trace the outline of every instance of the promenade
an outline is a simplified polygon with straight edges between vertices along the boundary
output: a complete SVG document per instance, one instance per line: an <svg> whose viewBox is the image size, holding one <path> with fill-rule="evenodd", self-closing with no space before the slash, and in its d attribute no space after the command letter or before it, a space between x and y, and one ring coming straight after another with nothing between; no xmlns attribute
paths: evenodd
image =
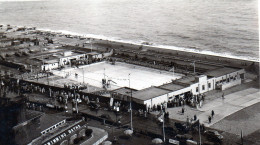
<svg viewBox="0 0 260 145"><path fill-rule="evenodd" d="M201 122L205 124L205 126L209 127L213 125L219 121L232 114L244 108L252 105L256 103L260 102L260 97L259 99L260 93L259 89L251 88L244 90L230 94L225 96L224 99L221 96L216 99L211 101L204 105L200 108L197 109L202 112L204 112L197 116L201 121ZM210 116L213 109L215 113L215 114L211 122L212 123L208 123L208 116Z"/></svg>
<svg viewBox="0 0 260 145"><path fill-rule="evenodd" d="M240 135L242 129L244 135L248 135L258 130L260 126L255 122L259 122L260 120L258 108L260 108L260 90L252 87L225 95L223 100L221 93L217 93L211 94L215 96L206 96L210 99L200 108L192 108L186 105L184 106L185 112L183 115L181 112L182 107L169 108L168 107L166 111L170 112L169 118L176 120L179 120L185 122L188 118L192 120L195 114L202 124L206 125L205 126L238 135ZM214 110L214 115L210 124L208 118L211 114L212 110ZM251 123L246 124L249 120Z"/></svg>

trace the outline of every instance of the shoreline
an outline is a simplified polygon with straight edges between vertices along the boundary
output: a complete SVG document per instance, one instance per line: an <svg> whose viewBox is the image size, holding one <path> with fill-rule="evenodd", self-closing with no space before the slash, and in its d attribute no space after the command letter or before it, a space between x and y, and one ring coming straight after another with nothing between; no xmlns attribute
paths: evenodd
<svg viewBox="0 0 260 145"><path fill-rule="evenodd" d="M259 75L259 61L247 60L236 58L231 58L223 56L219 56L206 54L191 52L184 51L178 50L168 49L164 49L147 45L142 45L142 50L147 51L151 51L155 52L159 54L169 54L173 56L173 57L186 58L191 61L195 60L196 61L202 61L207 62L212 64L216 64L229 67L243 68L247 70L252 71L252 66L253 68L253 72L257 72L257 75ZM122 48L122 44L124 48L128 48L134 51L136 50L140 51L139 49L141 45L132 44L119 42L115 42L111 41L108 43L107 44L107 40L100 40L102 45L103 44L110 45L113 49L113 47L118 49Z"/></svg>
<svg viewBox="0 0 260 145"><path fill-rule="evenodd" d="M82 34L65 30L55 30L38 28L35 30L38 30L44 32L51 32L51 33L68 35L84 37L84 38L88 38L97 40L106 41L114 43L118 43L134 45L148 47L158 49L163 49L168 50L185 52L190 53L201 54L210 56L227 58L240 60L260 63L260 58L254 57L239 56L233 55L227 52L223 53L219 53L208 50L198 50L191 48L180 47L176 46L168 45L156 44L152 43L150 44L152 45L141 44L144 43L150 43L150 42L143 41L141 40L137 41L129 40L122 40L115 37L108 37L103 35L87 34ZM23 27L21 26L15 26L18 27Z"/></svg>
<svg viewBox="0 0 260 145"><path fill-rule="evenodd" d="M242 58L234 56L226 56L221 54L217 54L213 52L206 51L206 53L202 51L198 51L190 49L179 47L172 46L158 45L154 45L147 42L140 43L122 40L118 40L111 38L112 39L107 39L107 37L103 36L99 37L96 35L89 34L85 35L71 32L67 31L58 30L56 31L52 30L40 29L35 27L36 29L32 31L38 31L40 32L54 34L54 38L58 38L60 37L56 35L61 35L63 36L68 35L73 36L73 40L74 39L84 38L88 41L90 40L94 47L98 48L98 47L102 46L103 48L106 47L117 49L124 47L130 50L149 51L153 51L159 53L168 54L172 54L173 56L180 57L185 57L193 61L207 61L211 63L214 63L223 64L223 66L237 67L246 68L253 65L255 68L253 69L257 68L257 72L259 72L259 66L260 60L255 58L256 59L250 59ZM32 28L34 27L18 26L12 26L10 25L11 28L15 30L18 28ZM2 29L3 28L8 26L7 25L3 25ZM142 50L140 50L140 47L142 47ZM43 35L45 34L41 34L39 35ZM66 33L63 32L68 32Z"/></svg>
<svg viewBox="0 0 260 145"><path fill-rule="evenodd" d="M149 43L151 42L147 42L140 40L140 42L135 42L131 40L122 40L111 37L111 38L105 36L92 34L81 34L67 31L59 30L50 30L38 29L38 30L46 32L51 31L49 32L56 33L61 33L66 35L79 36L86 38L96 39L99 40L108 41L114 43L120 43L136 45L141 46L149 47L157 49L165 49L169 50L185 52L192 53L201 54L205 55L222 57L236 59L254 62L260 62L260 59L258 58L253 57L251 58L243 56L238 56L226 53L224 55L220 53L212 52L214 51L204 50L198 50L190 48L181 47L168 45L156 44L152 43L150 44L152 45L141 44L144 43Z"/></svg>

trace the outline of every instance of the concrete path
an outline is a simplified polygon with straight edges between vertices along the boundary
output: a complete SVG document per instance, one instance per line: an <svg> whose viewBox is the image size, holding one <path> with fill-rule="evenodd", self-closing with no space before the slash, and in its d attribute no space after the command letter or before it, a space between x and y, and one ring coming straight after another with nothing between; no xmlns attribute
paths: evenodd
<svg viewBox="0 0 260 145"><path fill-rule="evenodd" d="M199 118L201 122L205 124L205 126L209 127L221 120L227 116L236 112L244 108L252 105L256 103L260 102L260 93L259 89L254 88L251 88L244 90L230 94L225 96L225 99L221 99L223 98L221 97L211 101L204 105L200 108L198 108L198 110L204 112L198 115L198 120ZM215 114L210 124L209 125L208 118L211 114L211 112L213 109Z"/></svg>

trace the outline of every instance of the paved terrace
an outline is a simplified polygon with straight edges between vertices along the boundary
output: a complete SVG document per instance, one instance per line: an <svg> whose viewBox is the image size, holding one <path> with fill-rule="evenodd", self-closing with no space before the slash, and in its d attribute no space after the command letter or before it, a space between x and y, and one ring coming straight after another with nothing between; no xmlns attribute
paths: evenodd
<svg viewBox="0 0 260 145"><path fill-rule="evenodd" d="M185 114L181 114L181 108L183 107L167 108L166 112L167 111L171 114L168 116L172 119L180 120L182 121L186 121L188 116L188 118L192 118L195 114L199 120L208 127L214 127L214 125L223 120L227 117L246 108L255 104L260 104L260 90L255 88L249 88L244 90L235 92L227 95L225 95L225 99L222 99L221 94L218 94L218 96L214 99L207 101L201 108L195 109L197 108L192 108L186 105L184 106L185 110ZM214 110L215 114L210 124L209 124L208 120L208 116L210 116L212 110ZM244 131L245 133L249 134L258 129L258 128L248 131L247 132L248 128L245 128ZM155 115L159 112L154 112ZM217 94L212 94L212 95L216 95ZM212 96L208 96L206 97L210 97ZM236 126L232 126L233 128Z"/></svg>
<svg viewBox="0 0 260 145"><path fill-rule="evenodd" d="M244 108L252 105L256 103L260 102L260 93L259 89L251 88L250 88L248 89L230 94L226 96L225 95L225 99L222 99L222 97L220 97L204 105L200 108L198 108L198 110L204 112L197 116L206 126L210 126L209 127L228 116ZM214 110L215 114L210 124L208 124L208 117L211 113L212 110Z"/></svg>

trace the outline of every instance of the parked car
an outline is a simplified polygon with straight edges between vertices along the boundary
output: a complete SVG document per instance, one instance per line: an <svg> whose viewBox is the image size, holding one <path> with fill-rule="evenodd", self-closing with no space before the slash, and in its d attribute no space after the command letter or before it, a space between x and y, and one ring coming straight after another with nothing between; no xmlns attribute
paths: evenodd
<svg viewBox="0 0 260 145"><path fill-rule="evenodd" d="M179 132L186 133L188 132L188 129L184 123L181 123L175 122L175 126Z"/></svg>
<svg viewBox="0 0 260 145"><path fill-rule="evenodd" d="M176 136L177 132L174 128L170 127L164 127L165 133L168 135L172 136Z"/></svg>
<svg viewBox="0 0 260 145"><path fill-rule="evenodd" d="M205 145L216 145L212 142L206 141L202 144Z"/></svg>
<svg viewBox="0 0 260 145"><path fill-rule="evenodd" d="M99 109L100 107L101 106L97 103L92 101L90 101L89 106L91 109Z"/></svg>
<svg viewBox="0 0 260 145"><path fill-rule="evenodd" d="M186 142L186 140L192 140L193 138L191 135L187 134L182 135L178 134L174 137L179 141L182 142Z"/></svg>
<svg viewBox="0 0 260 145"><path fill-rule="evenodd" d="M111 117L107 114L103 114L99 117L107 120L111 120Z"/></svg>
<svg viewBox="0 0 260 145"><path fill-rule="evenodd" d="M223 136L217 131L213 130L206 130L204 133L207 138L211 141L216 142L221 142L223 140Z"/></svg>

